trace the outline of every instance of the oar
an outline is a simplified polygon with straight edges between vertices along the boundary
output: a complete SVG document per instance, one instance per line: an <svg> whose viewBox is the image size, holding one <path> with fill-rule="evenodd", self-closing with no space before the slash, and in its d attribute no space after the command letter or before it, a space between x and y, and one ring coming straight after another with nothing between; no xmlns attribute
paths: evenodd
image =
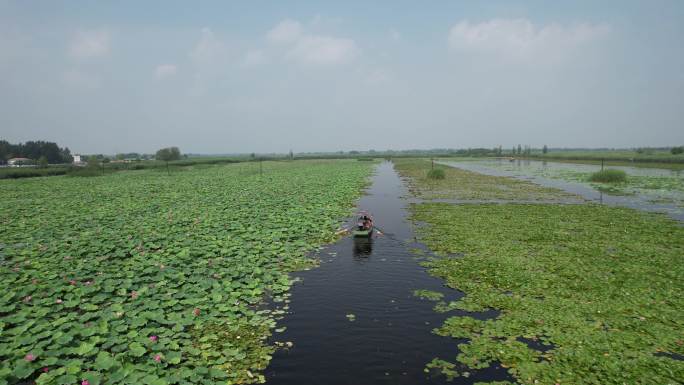
<svg viewBox="0 0 684 385"><path fill-rule="evenodd" d="M344 228L339 230L336 233L336 235L341 235L349 232L351 230L347 228Z"/></svg>

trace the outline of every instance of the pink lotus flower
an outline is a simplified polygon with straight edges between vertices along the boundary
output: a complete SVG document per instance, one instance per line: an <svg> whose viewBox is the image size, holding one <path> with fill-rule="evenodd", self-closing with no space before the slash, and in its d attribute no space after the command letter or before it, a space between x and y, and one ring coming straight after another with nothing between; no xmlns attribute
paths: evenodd
<svg viewBox="0 0 684 385"><path fill-rule="evenodd" d="M87 285L91 285L92 283L92 281L87 281L83 284Z"/></svg>
<svg viewBox="0 0 684 385"><path fill-rule="evenodd" d="M45 374L46 373L49 371L49 368L47 367L43 367L42 370Z"/></svg>
<svg viewBox="0 0 684 385"><path fill-rule="evenodd" d="M200 309L198 308L194 308L193 312L194 316L199 316L200 314Z"/></svg>
<svg viewBox="0 0 684 385"><path fill-rule="evenodd" d="M132 291L130 295L132 299L137 299L138 297L138 293L136 291Z"/></svg>
<svg viewBox="0 0 684 385"><path fill-rule="evenodd" d="M157 342L158 338L158 336L154 335L150 336L149 335L149 340L152 342Z"/></svg>
<svg viewBox="0 0 684 385"><path fill-rule="evenodd" d="M156 355L155 354L154 359L156 362L160 362L162 358L161 359L161 355Z"/></svg>
<svg viewBox="0 0 684 385"><path fill-rule="evenodd" d="M29 295L29 296L24 297L23 301L27 303L31 301L32 297L32 296Z"/></svg>
<svg viewBox="0 0 684 385"><path fill-rule="evenodd" d="M90 385L88 380L84 380L86 379L82 380L81 385Z"/></svg>
<svg viewBox="0 0 684 385"><path fill-rule="evenodd" d="M64 303L63 302L63 300L62 299L58 299L54 302L58 304Z"/></svg>
<svg viewBox="0 0 684 385"><path fill-rule="evenodd" d="M74 286L78 283L74 280L71 280L69 281L70 285Z"/></svg>
<svg viewBox="0 0 684 385"><path fill-rule="evenodd" d="M29 362L31 362L35 360L36 358L32 353L28 353L25 357L25 360Z"/></svg>

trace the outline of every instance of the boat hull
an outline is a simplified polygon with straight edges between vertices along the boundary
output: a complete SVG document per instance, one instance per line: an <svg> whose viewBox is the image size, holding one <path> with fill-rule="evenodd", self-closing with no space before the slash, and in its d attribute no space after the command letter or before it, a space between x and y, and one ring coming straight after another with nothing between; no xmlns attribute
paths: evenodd
<svg viewBox="0 0 684 385"><path fill-rule="evenodd" d="M373 231L373 227L370 227L372 228L361 230L353 230L352 234L353 234L354 237L369 237L371 236Z"/></svg>

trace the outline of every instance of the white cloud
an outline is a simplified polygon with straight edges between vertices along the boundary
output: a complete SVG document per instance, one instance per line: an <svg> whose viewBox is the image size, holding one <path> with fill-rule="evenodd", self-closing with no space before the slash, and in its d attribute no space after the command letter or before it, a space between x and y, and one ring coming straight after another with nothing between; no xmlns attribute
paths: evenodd
<svg viewBox="0 0 684 385"><path fill-rule="evenodd" d="M306 33L301 24L297 21L287 19L282 21L267 33L267 40L281 45L285 47L285 57L290 60L307 65L330 65L339 64L351 61L358 55L359 51L354 39L336 37Z"/></svg>
<svg viewBox="0 0 684 385"><path fill-rule="evenodd" d="M292 43L299 39L302 34L302 27L299 22L294 20L286 19L277 24L274 28L269 31L267 35L267 39L272 42L277 43Z"/></svg>
<svg viewBox="0 0 684 385"><path fill-rule="evenodd" d="M366 75L365 79L367 83L372 84L383 84L388 82L391 80L392 76L390 72L384 69L375 69Z"/></svg>
<svg viewBox="0 0 684 385"><path fill-rule="evenodd" d="M166 78L172 76L176 74L178 69L176 65L172 64L162 64L157 66L154 72L154 74L155 78L160 79Z"/></svg>
<svg viewBox="0 0 684 385"><path fill-rule="evenodd" d="M246 67L254 67L265 63L267 58L265 54L262 50L254 49L256 50L251 50L246 53L244 59L243 57L242 65Z"/></svg>
<svg viewBox="0 0 684 385"><path fill-rule="evenodd" d="M556 54L595 40L609 32L609 27L605 25L580 24L567 26L555 23L538 26L526 19L493 19L479 23L472 23L466 20L458 23L451 28L448 37L449 46L452 50L460 52L476 52L501 54L512 57L524 58L540 54Z"/></svg>
<svg viewBox="0 0 684 385"><path fill-rule="evenodd" d="M62 77L64 84L70 87L76 88L87 89L91 89L98 88L101 84L99 77L87 73L79 70L73 69L64 73Z"/></svg>
<svg viewBox="0 0 684 385"><path fill-rule="evenodd" d="M194 64L199 67L212 67L219 63L223 62L227 57L227 50L225 46L214 34L209 28L202 28L200 39L190 53L190 57Z"/></svg>
<svg viewBox="0 0 684 385"><path fill-rule="evenodd" d="M101 30L91 30L89 31L79 31L72 40L69 46L69 55L75 58L88 58L104 56L110 52L109 41L109 35L107 31Z"/></svg>
<svg viewBox="0 0 684 385"><path fill-rule="evenodd" d="M230 57L228 47L209 28L203 28L199 39L195 45L189 53L190 60L192 64L194 83L191 90L191 94L198 96L204 94L210 88L220 79L225 77L228 73L227 69L230 63L229 60Z"/></svg>
<svg viewBox="0 0 684 385"><path fill-rule="evenodd" d="M356 55L358 50L354 40L345 38L339 38L324 36L304 36L296 42L296 43L288 53L288 57L305 64L337 64L347 62L353 59Z"/></svg>

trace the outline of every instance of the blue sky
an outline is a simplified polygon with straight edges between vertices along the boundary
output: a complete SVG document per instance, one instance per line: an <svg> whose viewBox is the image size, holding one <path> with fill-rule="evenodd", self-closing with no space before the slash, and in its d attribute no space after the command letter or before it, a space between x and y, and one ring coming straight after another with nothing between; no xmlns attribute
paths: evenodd
<svg viewBox="0 0 684 385"><path fill-rule="evenodd" d="M426 4L410 1L376 2L202 2L198 4L179 2L0 1L0 137L14 142L37 139L53 140L83 153L151 152L162 146L177 145L184 151L206 153L314 151L451 147L509 147L519 144L560 147L618 147L684 145L684 2L675 1L571 1L431 2Z"/></svg>

